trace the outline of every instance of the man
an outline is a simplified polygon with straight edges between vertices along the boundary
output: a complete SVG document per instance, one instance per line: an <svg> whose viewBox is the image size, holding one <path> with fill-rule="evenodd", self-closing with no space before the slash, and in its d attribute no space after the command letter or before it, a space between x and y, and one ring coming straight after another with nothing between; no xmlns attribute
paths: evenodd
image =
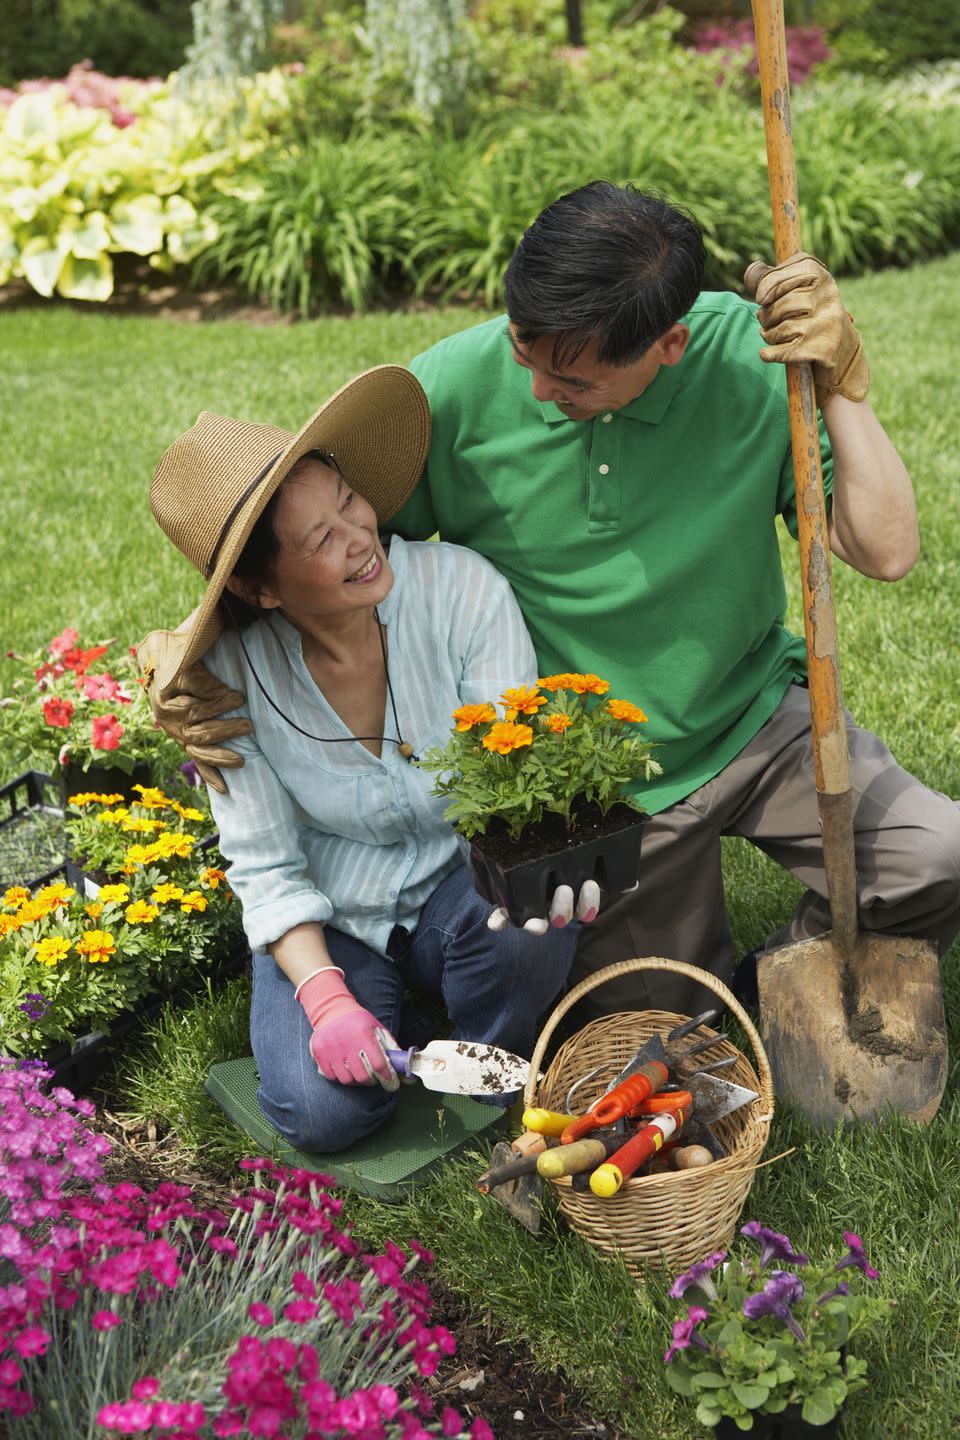
<svg viewBox="0 0 960 1440"><path fill-rule="evenodd" d="M774 519L778 513L796 534L795 499L783 361L811 361L818 399L831 548L836 556L875 579L894 581L908 572L919 553L916 509L907 470L865 399L870 376L859 335L827 270L804 254L775 268L753 265L746 276L760 309L730 293L700 293L705 259L699 229L688 215L631 187L595 182L553 202L527 231L510 263L505 282L508 315L443 340L411 363L429 397L433 428L428 468L393 527L411 539L439 533L485 554L511 582L534 641L541 673L591 669L611 681L612 692L643 705L664 771L639 797L650 813L637 889L610 901L581 939L574 979L632 955L668 955L731 977L733 959L722 889L719 836L742 834L789 868L809 887L790 923L770 943L803 938L829 928L810 749L804 644L782 626L786 602ZM960 810L901 770L880 740L850 724L861 924L864 928L926 936L945 948L960 927ZM150 690L161 722L207 764L228 763L218 746L238 722L210 723L235 703L200 672L174 679L177 638L149 637L141 653L147 670L162 657ZM700 998L674 977L657 975L608 984L590 997L590 1010L658 1007L689 1010ZM757 319L766 347L757 353Z"/></svg>

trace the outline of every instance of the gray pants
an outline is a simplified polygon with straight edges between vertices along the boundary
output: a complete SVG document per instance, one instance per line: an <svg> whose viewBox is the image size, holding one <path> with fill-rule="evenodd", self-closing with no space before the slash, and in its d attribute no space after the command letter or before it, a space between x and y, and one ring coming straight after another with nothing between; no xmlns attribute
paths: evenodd
<svg viewBox="0 0 960 1440"><path fill-rule="evenodd" d="M720 835L745 837L796 876L807 888L790 922L767 941L767 947L815 936L830 928L813 771L808 692L792 685L770 720L722 772L683 801L650 819L643 837L639 886L613 902L582 934L570 980L571 986L612 962L634 957L663 956L692 963L728 982L735 964L722 884ZM960 928L960 804L929 789L897 765L886 746L873 734L857 727L848 715L860 922L862 929L931 939L942 955ZM577 1011L580 1021L613 1011L654 1008L694 1014L716 1002L704 988L668 974L642 974L605 983L586 997Z"/></svg>

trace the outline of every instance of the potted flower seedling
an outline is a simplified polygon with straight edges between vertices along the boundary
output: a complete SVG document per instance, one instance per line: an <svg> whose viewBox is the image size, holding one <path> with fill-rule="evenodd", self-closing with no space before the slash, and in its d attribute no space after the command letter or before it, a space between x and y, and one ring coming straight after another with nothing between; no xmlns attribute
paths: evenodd
<svg viewBox="0 0 960 1440"><path fill-rule="evenodd" d="M739 1231L759 1248L740 1259L717 1251L675 1279L669 1294L685 1302L686 1314L673 1325L673 1341L665 1355L667 1381L674 1390L697 1401L697 1418L723 1440L748 1431L758 1440L824 1440L836 1434L841 1411L849 1395L866 1387L866 1363L854 1353L857 1340L887 1318L893 1303L866 1292L865 1282L873 1282L879 1273L869 1265L859 1235L844 1231L846 1250L838 1259L817 1266L794 1249L788 1237L752 1221Z"/></svg>
<svg viewBox="0 0 960 1440"><path fill-rule="evenodd" d="M445 813L460 837L477 891L493 904L503 907L516 925L547 913L552 893L562 883L575 888L593 877L608 894L622 891L636 883L644 814L632 790L661 771L650 744L638 731L647 718L638 705L608 696L609 683L594 674L561 673L503 691L499 710L493 702L463 705L452 714L457 727L447 745L426 751L419 764L438 775L433 792L452 797Z"/></svg>
<svg viewBox="0 0 960 1440"><path fill-rule="evenodd" d="M183 756L178 747L156 726L133 655L128 649L108 660L114 641L82 646L77 630L68 627L44 648L26 656L8 650L7 657L23 672L0 702L0 742L4 770L10 774L32 768L44 770L61 779L64 795L77 790L128 790L133 781L150 784L176 774Z"/></svg>

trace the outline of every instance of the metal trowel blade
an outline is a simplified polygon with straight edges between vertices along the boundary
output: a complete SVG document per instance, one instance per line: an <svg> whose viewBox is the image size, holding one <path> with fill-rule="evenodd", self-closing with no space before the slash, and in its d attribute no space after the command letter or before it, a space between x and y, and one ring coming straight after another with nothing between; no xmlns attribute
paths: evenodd
<svg viewBox="0 0 960 1440"><path fill-rule="evenodd" d="M540 1229L543 1180L537 1171L521 1176L514 1180L505 1182L490 1189L489 1196L502 1206L506 1211L532 1234L537 1235ZM506 1164L517 1159L509 1143L501 1141L496 1143L492 1151L490 1169Z"/></svg>

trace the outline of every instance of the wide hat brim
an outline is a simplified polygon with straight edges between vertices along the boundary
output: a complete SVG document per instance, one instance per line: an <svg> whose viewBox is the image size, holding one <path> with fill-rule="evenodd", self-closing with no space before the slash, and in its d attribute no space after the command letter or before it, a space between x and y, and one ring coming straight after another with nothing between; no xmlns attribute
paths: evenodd
<svg viewBox="0 0 960 1440"><path fill-rule="evenodd" d="M299 459L314 448L330 453L344 479L374 507L380 524L388 520L407 501L423 471L430 443L430 414L426 397L417 377L400 365L381 365L361 373L330 397L295 435L276 430L281 448L229 519L229 523L219 538L204 598L190 619L187 645L166 675L157 670L156 681L161 690L172 684L185 669L200 659L223 630L219 600L251 533L273 494ZM154 477L154 491L165 463L178 447L174 445L163 457ZM189 553L158 516L161 525L184 553ZM195 495L197 508L204 506L203 494Z"/></svg>

